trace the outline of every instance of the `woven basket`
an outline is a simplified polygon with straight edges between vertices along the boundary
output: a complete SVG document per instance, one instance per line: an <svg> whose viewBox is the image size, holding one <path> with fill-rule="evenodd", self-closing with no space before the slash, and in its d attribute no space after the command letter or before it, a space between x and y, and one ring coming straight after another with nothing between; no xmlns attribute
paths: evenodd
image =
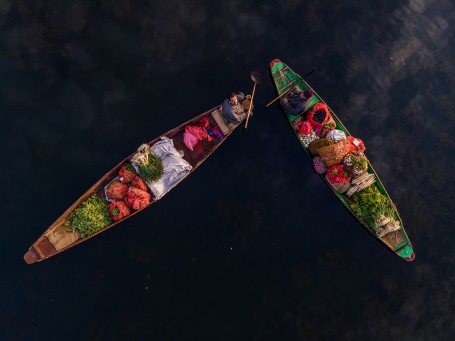
<svg viewBox="0 0 455 341"><path fill-rule="evenodd" d="M343 159L352 149L351 143L347 140L342 140L340 142L319 148L317 151L324 161L325 164L329 167L335 164L340 163Z"/></svg>
<svg viewBox="0 0 455 341"><path fill-rule="evenodd" d="M311 142L308 146L308 149L311 155L315 156L319 155L318 152L319 149L323 147L331 145L334 143L332 139L322 138L321 138Z"/></svg>
<svg viewBox="0 0 455 341"><path fill-rule="evenodd" d="M347 154L343 159L343 167L348 173L351 177L357 177L363 174L367 171L368 167L368 162L364 154L355 151ZM364 166L359 168L358 164L363 162Z"/></svg>

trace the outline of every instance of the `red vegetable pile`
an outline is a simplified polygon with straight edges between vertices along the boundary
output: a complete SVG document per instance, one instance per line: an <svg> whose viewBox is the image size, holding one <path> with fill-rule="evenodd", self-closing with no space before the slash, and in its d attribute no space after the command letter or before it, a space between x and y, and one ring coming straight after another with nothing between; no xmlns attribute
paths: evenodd
<svg viewBox="0 0 455 341"><path fill-rule="evenodd" d="M110 205L109 210L112 219L115 221L121 220L130 214L134 210L140 210L149 205L152 201L151 195L147 186L136 172L133 166L129 164L125 164L119 171L119 180L113 180L106 189L106 195L108 199L112 201Z"/></svg>

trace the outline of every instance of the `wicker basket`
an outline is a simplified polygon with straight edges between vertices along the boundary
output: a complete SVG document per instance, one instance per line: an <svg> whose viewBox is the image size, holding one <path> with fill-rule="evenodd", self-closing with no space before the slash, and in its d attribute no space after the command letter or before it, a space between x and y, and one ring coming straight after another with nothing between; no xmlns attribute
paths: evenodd
<svg viewBox="0 0 455 341"><path fill-rule="evenodd" d="M342 140L340 142L319 148L317 151L324 161L325 164L329 167L335 164L341 163L343 159L352 149L351 143L347 140Z"/></svg>
<svg viewBox="0 0 455 341"><path fill-rule="evenodd" d="M343 168L348 172L351 177L357 177L363 174L367 171L368 167L368 162L364 154L355 151L347 154L343 159Z"/></svg>
<svg viewBox="0 0 455 341"><path fill-rule="evenodd" d="M311 142L308 146L308 149L311 155L315 156L319 155L318 150L323 147L331 145L334 143L333 140L325 138L321 138Z"/></svg>

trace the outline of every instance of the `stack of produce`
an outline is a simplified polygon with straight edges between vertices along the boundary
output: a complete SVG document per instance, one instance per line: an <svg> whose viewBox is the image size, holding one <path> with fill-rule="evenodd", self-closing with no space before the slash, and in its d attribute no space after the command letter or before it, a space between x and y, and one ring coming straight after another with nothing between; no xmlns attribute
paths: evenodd
<svg viewBox="0 0 455 341"><path fill-rule="evenodd" d="M326 173L327 169L327 167L324 162L322 158L319 156L317 156L313 158L313 164L314 168L318 174L322 174Z"/></svg>
<svg viewBox="0 0 455 341"><path fill-rule="evenodd" d="M369 186L369 187L357 192L353 194L350 200L350 206L354 213L369 227L380 237L382 237L391 232L399 230L401 226L397 215L396 209L389 199L380 192L376 186Z"/></svg>
<svg viewBox="0 0 455 341"><path fill-rule="evenodd" d="M314 156L318 156L319 154L319 149L333 144L333 140L325 138L321 138L311 142L308 146L308 150L310 153L310 154Z"/></svg>
<svg viewBox="0 0 455 341"><path fill-rule="evenodd" d="M307 120L303 120L303 118L302 117L298 117L294 122L294 127L295 127L298 134L299 139L303 144L306 148L313 141L319 139L319 138L313 129L313 127L309 121Z"/></svg>
<svg viewBox="0 0 455 341"><path fill-rule="evenodd" d="M151 195L148 188L131 164L126 163L119 171L118 177L108 184L105 189L106 198L110 201L109 210L110 215L113 221L117 221L122 219L130 214L132 210L138 210L142 209L150 204L152 200Z"/></svg>
<svg viewBox="0 0 455 341"><path fill-rule="evenodd" d="M70 214L69 219L65 224L70 225L73 230L79 232L82 238L86 237L101 230L112 222L109 212L108 202L96 194L94 194L83 202Z"/></svg>
<svg viewBox="0 0 455 341"><path fill-rule="evenodd" d="M375 186L376 180L375 174L368 172L369 163L364 153L366 149L363 141L352 136L347 136L343 130L336 129L336 125L327 106L323 103L316 103L304 117L299 117L294 120L294 128L301 142L313 157L313 165L316 172L324 177L334 190L342 195L355 214L380 237L400 229L400 223L397 217L395 209L388 198Z"/></svg>
<svg viewBox="0 0 455 341"><path fill-rule="evenodd" d="M327 166L329 167L333 165L341 163L343 159L351 150L351 145L348 140L345 139L338 142L318 149L317 151L324 161Z"/></svg>
<svg viewBox="0 0 455 341"><path fill-rule="evenodd" d="M391 232L392 232L396 231L400 229L400 224L398 221L386 216L382 215L379 216L375 218L375 224L376 232L380 238L381 237L382 237Z"/></svg>
<svg viewBox="0 0 455 341"><path fill-rule="evenodd" d="M141 177L143 181L147 183L151 183L159 179L163 174L163 167L161 159L155 155L151 153L150 145L146 144L142 144L138 149L136 153L131 157L131 162L137 165L138 170Z"/></svg>
<svg viewBox="0 0 455 341"><path fill-rule="evenodd" d="M350 187L346 194L349 198L350 197L355 193L361 191L370 186L374 184L376 180L375 175L370 173L365 173L358 177L355 177L351 182L351 189Z"/></svg>
<svg viewBox="0 0 455 341"><path fill-rule="evenodd" d="M358 152L363 154L364 153L366 149L364 144L362 140L359 139L352 136L348 136L347 139L351 144L352 145L352 149Z"/></svg>
<svg viewBox="0 0 455 341"><path fill-rule="evenodd" d="M128 186L126 184L119 180L113 180L107 187L105 193L106 191L106 197L110 200L119 200L124 198L128 190Z"/></svg>
<svg viewBox="0 0 455 341"><path fill-rule="evenodd" d="M328 168L325 176L327 180L335 190L340 193L343 193L350 189L350 177L348 173L344 170L342 164L335 164Z"/></svg>
<svg viewBox="0 0 455 341"><path fill-rule="evenodd" d="M118 201L114 201L110 203L109 210L110 214L113 221L118 221L129 215L131 213L131 209L130 208L126 202L122 200Z"/></svg>
<svg viewBox="0 0 455 341"><path fill-rule="evenodd" d="M307 119L313 127L313 129L317 136L322 137L326 136L327 133L336 128L336 124L330 113L326 104L319 102L314 105L308 112L306 115Z"/></svg>
<svg viewBox="0 0 455 341"><path fill-rule="evenodd" d="M331 140L335 143L337 143L345 139L346 139L346 135L343 130L335 129L327 133L325 137L328 138L333 139Z"/></svg>
<svg viewBox="0 0 455 341"><path fill-rule="evenodd" d="M354 151L352 152L351 152L345 156L342 163L345 170L353 177L355 177L360 176L366 172L367 172L368 165L368 161L364 154L359 153L359 152Z"/></svg>

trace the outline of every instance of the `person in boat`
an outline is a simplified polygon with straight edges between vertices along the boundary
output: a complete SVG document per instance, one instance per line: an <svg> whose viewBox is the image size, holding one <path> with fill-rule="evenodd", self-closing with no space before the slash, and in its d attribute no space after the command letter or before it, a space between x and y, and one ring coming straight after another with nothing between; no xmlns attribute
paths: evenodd
<svg viewBox="0 0 455 341"><path fill-rule="evenodd" d="M233 123L238 123L244 120L246 117L248 109L244 108L242 104L243 100L251 100L251 95L245 95L241 92L237 93L231 92L222 104L222 112L223 116L228 122ZM250 116L253 115L251 111Z"/></svg>
<svg viewBox="0 0 455 341"><path fill-rule="evenodd" d="M313 90L307 90L303 91L297 87L294 87L287 95L282 98L280 102L284 109L289 113L293 115L298 115L304 112L308 107L311 101L313 94Z"/></svg>

